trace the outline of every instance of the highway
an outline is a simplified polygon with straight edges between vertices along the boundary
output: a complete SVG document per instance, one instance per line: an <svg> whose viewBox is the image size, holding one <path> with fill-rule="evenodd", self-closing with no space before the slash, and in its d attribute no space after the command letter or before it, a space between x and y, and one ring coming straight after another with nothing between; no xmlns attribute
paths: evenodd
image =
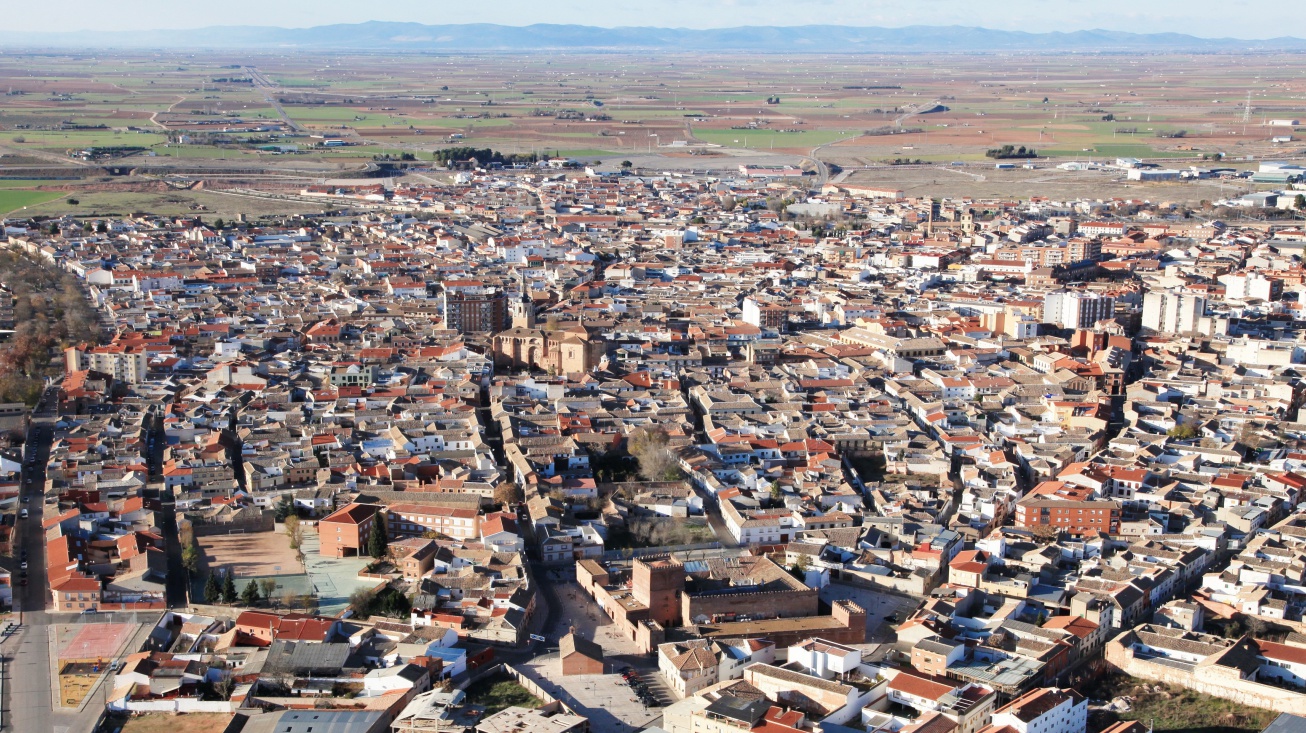
<svg viewBox="0 0 1306 733"><path fill-rule="evenodd" d="M246 67L257 88L262 92L266 100L275 110L288 127L295 132L302 133L307 132L288 115L276 97L278 86L255 67Z"/></svg>

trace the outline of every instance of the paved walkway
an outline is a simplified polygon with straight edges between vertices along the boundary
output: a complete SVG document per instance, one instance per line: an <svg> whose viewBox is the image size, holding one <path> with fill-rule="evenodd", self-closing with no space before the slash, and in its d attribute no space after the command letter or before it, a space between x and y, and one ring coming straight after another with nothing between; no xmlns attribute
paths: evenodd
<svg viewBox="0 0 1306 733"><path fill-rule="evenodd" d="M304 533L301 549L305 557L305 568L317 596L319 613L326 615L336 615L348 607L350 595L359 589L375 588L382 580L358 577L358 573L371 562L371 558L340 558L324 557L319 553L320 543L319 535L310 529Z"/></svg>

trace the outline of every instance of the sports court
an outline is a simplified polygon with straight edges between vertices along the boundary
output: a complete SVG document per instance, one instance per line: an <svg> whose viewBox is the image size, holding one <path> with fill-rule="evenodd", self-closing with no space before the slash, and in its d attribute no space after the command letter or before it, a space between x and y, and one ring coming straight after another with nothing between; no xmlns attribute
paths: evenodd
<svg viewBox="0 0 1306 733"><path fill-rule="evenodd" d="M231 569L237 579L301 574L305 571L294 550L289 547L289 539L283 532L256 532L248 533L202 536L197 538L197 542L204 554L203 563L211 571Z"/></svg>
<svg viewBox="0 0 1306 733"><path fill-rule="evenodd" d="M137 629L136 624L102 623L91 623L71 627L65 626L61 627L60 639L63 642L59 648L59 659L63 661L75 661L94 662L114 659L120 649ZM68 631L72 632L69 637Z"/></svg>

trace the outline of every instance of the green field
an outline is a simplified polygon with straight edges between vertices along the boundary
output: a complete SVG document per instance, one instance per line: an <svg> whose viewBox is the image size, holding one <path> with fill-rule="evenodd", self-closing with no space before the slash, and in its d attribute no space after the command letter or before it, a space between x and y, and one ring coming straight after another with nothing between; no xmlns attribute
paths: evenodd
<svg viewBox="0 0 1306 733"><path fill-rule="evenodd" d="M70 213L80 216L124 216L136 212L148 212L161 215L178 215L199 214L209 217L232 217L240 213L252 215L306 213L318 213L330 207L326 201L322 205L245 197L206 191L173 191L165 193L137 192L91 192L70 194L79 201L77 205L70 204L67 199L57 200L63 193L9 190L0 192L0 213L6 212L6 204L12 195L34 195L40 198L30 202L21 200L15 207L30 206L24 214L35 216L57 216Z"/></svg>
<svg viewBox="0 0 1306 733"><path fill-rule="evenodd" d="M6 214L23 209L25 207L32 207L61 198L65 193L7 189L0 191L0 214Z"/></svg>
<svg viewBox="0 0 1306 733"><path fill-rule="evenodd" d="M0 179L0 189L32 188L45 185L50 186L65 185L77 183L79 179Z"/></svg>
<svg viewBox="0 0 1306 733"><path fill-rule="evenodd" d="M802 132L782 132L764 129L744 130L697 128L693 129L695 137L706 142L730 147L756 149L779 148L810 148L849 138L859 134L859 130L851 128L847 131L831 130L814 130Z"/></svg>
<svg viewBox="0 0 1306 733"><path fill-rule="evenodd" d="M1083 146L1091 148L1091 151L1061 148L1038 149L1039 154L1050 157L1061 157L1082 158L1087 156L1108 157L1165 158L1190 158L1200 156L1200 152L1159 150L1145 144L1112 143Z"/></svg>
<svg viewBox="0 0 1306 733"><path fill-rule="evenodd" d="M473 683L466 690L468 704L484 706L486 717L509 707L539 708L543 703L514 680L507 679L497 676Z"/></svg>

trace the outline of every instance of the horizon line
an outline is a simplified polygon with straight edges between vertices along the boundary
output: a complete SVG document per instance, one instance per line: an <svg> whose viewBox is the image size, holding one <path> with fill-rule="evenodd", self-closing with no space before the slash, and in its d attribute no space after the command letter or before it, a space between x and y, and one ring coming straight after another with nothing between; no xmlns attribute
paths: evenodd
<svg viewBox="0 0 1306 733"><path fill-rule="evenodd" d="M1224 36L1210 36L1175 30L1141 31L1093 27L1047 30L1012 29L954 23L942 24L915 23L904 25L853 25L834 23L782 23L719 25L699 27L647 24L643 25L604 25L562 22L517 24L496 22L435 23L411 20L371 20L328 22L310 25L246 24L214 24L177 27L154 27L142 29L101 29L97 28L22 30L7 33L10 44L25 34L38 34L51 36L133 34L164 32L189 32L223 29L259 29L293 31L304 31L330 27L376 25L403 25L450 28L483 26L519 29L572 27L610 31L633 30L656 30L702 32L729 30L763 29L837 28L848 30L962 29L1036 36L1069 35L1080 33L1106 33L1145 37L1162 35L1179 36L1205 41L1237 41L1260 42L1283 40L1306 41L1306 36L1282 35L1260 37ZM0 46L7 45L5 40L0 40Z"/></svg>

